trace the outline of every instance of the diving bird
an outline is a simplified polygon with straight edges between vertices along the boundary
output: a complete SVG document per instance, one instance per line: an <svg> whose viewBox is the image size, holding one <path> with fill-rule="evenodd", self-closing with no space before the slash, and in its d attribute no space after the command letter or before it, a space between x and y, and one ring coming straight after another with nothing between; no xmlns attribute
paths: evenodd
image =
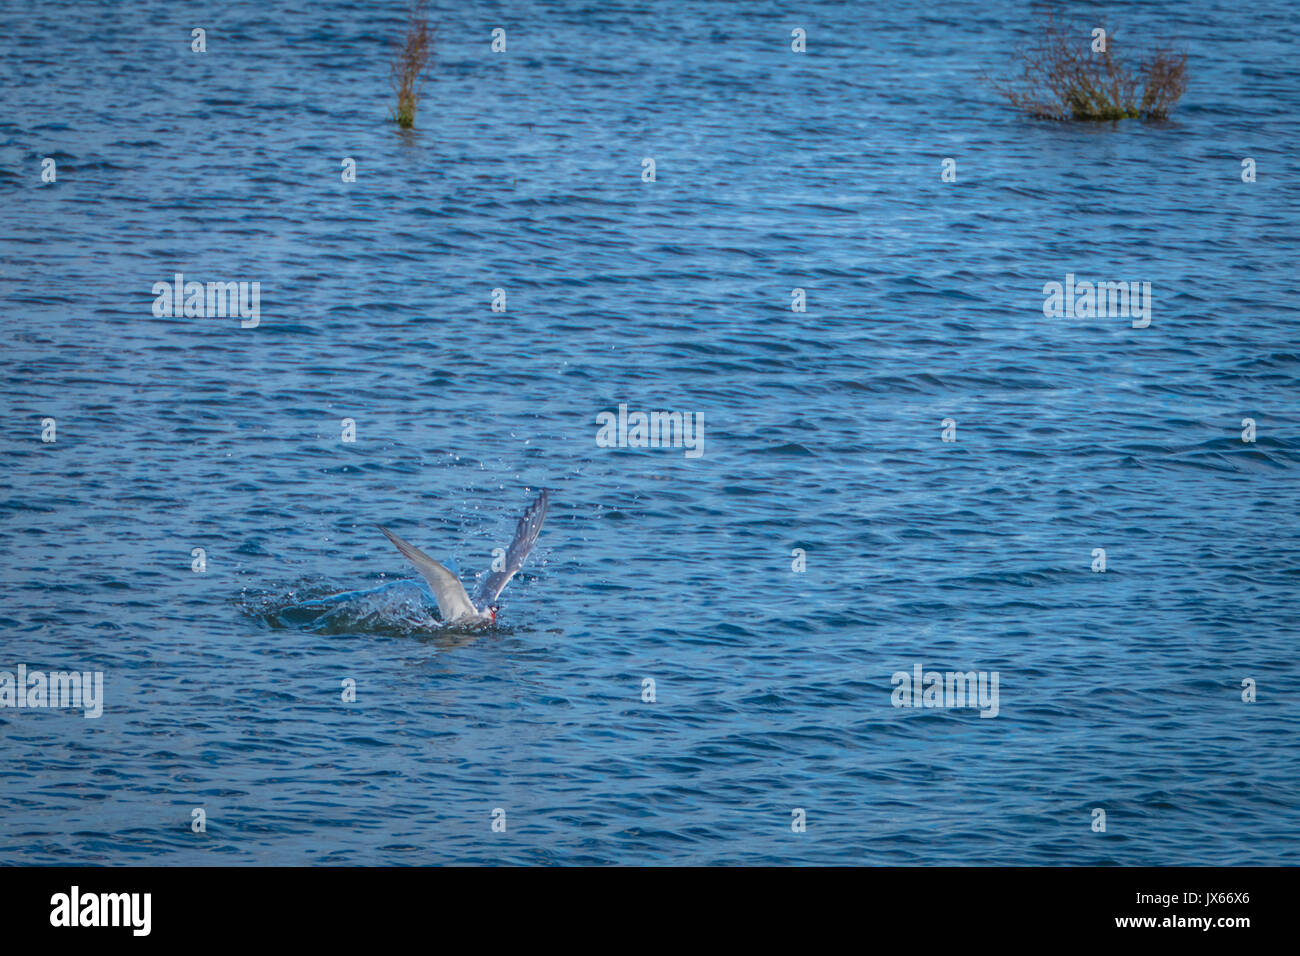
<svg viewBox="0 0 1300 956"><path fill-rule="evenodd" d="M537 539L546 517L549 502L547 492L543 490L518 521L514 538L506 551L504 563L501 569L492 571L484 580L476 597L472 601L458 578L450 570L383 526L378 527L429 583L444 623L460 627L483 627L495 624L499 607L495 602L511 578L518 572Z"/></svg>

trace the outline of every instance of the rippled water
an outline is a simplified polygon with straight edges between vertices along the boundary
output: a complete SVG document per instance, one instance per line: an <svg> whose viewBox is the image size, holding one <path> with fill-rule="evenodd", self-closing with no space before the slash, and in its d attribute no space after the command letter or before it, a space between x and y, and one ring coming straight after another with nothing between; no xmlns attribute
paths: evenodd
<svg viewBox="0 0 1300 956"><path fill-rule="evenodd" d="M103 670L104 716L0 709L0 862L152 863L1296 863L1300 407L1295 254L1300 15L1290 2L1150 4L1121 15L1130 37L1176 36L1190 50L1190 87L1171 123L1080 126L1023 121L976 80L1025 38L1023 4L932 5L450 4L435 11L437 61L414 132L388 123L387 45L399 28L398 4L260 2L214 6L159 3L0 6L0 298L6 330L0 381L2 668ZM551 489L551 515L527 567L503 594L502 629L469 637L437 628L428 594L374 525L383 523L473 579L539 487ZM1000 712L893 708L891 674L915 666L1000 673ZM595 415L618 406L702 414L705 452L597 448ZM1152 320L1043 318L1043 287L1066 276L1152 283ZM186 278L261 282L261 322L153 316L153 283ZM808 54L789 52L794 27L808 30ZM494 26L507 28L507 53L488 50ZM205 55L189 50L194 26L208 29ZM1258 182L1241 182L1241 158L1257 160ZM957 160L957 183L940 182L942 158ZM56 159L57 182L41 184L42 158Z"/></svg>

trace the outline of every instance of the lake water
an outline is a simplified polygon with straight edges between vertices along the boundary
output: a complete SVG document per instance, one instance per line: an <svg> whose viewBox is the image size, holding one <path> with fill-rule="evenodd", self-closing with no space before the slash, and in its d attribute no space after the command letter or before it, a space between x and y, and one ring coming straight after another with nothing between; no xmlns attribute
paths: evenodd
<svg viewBox="0 0 1300 956"><path fill-rule="evenodd" d="M0 669L103 671L103 712L0 709L0 863L201 864L1109 864L1300 864L1298 705L1300 384L1296 271L1300 13L1291 2L1146 4L1112 21L1140 48L1165 35L1188 49L1190 87L1170 123L1081 126L1021 119L977 78L1004 69L1028 34L1025 5L621 3L448 4L434 10L436 61L412 132L389 122L388 48L402 26L398 3L156 3L0 6L0 309L6 329L0 371ZM502 595L501 628L472 638L438 630L429 595L375 526L384 524L473 580L539 488L550 489L550 516L527 566ZM1045 282L1149 281L1150 326L1115 317L1044 318ZM619 408L699 415L703 451L599 447L596 416ZM260 282L259 320L154 315L154 283L187 280ZM894 672L998 672L998 710L893 707ZM360 591L316 615L309 601ZM507 52L490 51L492 28L507 29ZM192 28L206 28L206 53L191 52Z"/></svg>

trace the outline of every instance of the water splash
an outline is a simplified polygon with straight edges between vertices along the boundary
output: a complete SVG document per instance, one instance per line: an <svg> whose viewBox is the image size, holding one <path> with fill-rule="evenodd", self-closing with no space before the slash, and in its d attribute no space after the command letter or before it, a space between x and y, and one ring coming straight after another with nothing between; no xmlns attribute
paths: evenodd
<svg viewBox="0 0 1300 956"><path fill-rule="evenodd" d="M241 611L275 628L296 628L329 635L382 634L403 635L441 630L446 627L437 615L436 603L424 584L413 580L391 582L369 589L341 592L318 579L310 579L285 589L246 590L240 602Z"/></svg>

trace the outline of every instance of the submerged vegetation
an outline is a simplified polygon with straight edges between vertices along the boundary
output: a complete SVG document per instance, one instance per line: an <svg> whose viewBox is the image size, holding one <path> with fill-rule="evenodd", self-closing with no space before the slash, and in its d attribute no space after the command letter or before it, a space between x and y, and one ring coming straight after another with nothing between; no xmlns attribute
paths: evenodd
<svg viewBox="0 0 1300 956"><path fill-rule="evenodd" d="M397 97L397 107L392 112L393 120L402 128L413 127L421 90L429 62L432 56L432 31L428 25L425 0L414 0L409 8L405 39L395 46L390 65L392 84Z"/></svg>
<svg viewBox="0 0 1300 956"><path fill-rule="evenodd" d="M1089 35L1065 29L1053 13L1041 17L1039 36L1022 55L1021 74L1008 82L991 84L1014 107L1034 117L1057 120L1110 121L1129 118L1166 119L1186 89L1186 55L1163 44L1131 68L1122 63L1116 54L1113 34L1098 28Z"/></svg>

